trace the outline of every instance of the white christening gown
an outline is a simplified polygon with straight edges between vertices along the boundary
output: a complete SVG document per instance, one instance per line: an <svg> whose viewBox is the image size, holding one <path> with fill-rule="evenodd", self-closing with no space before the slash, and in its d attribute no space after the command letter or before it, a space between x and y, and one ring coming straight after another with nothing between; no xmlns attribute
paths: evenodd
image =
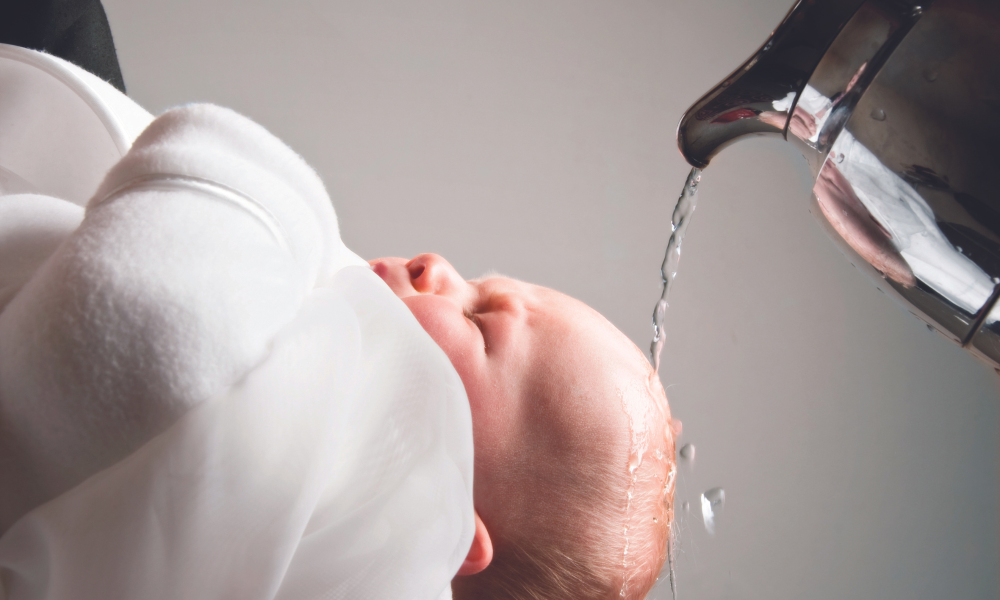
<svg viewBox="0 0 1000 600"><path fill-rule="evenodd" d="M259 126L231 111L208 105L184 106L153 118L112 87L66 62L37 52L0 46L0 600L211 599L215 600L402 599L450 598L449 584L468 551L473 536L471 419L464 388L447 358L383 282L341 242L335 214L318 177L297 155Z"/></svg>

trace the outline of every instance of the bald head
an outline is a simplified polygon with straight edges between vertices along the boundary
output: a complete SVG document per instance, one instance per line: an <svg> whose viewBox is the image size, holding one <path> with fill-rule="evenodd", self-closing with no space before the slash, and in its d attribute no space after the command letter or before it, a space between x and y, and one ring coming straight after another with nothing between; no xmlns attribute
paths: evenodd
<svg viewBox="0 0 1000 600"><path fill-rule="evenodd" d="M642 353L604 317L579 301L549 289L502 277L465 281L441 256L422 254L412 260L386 259L372 260L373 269L386 281L452 361L466 388L472 414L475 449L474 503L494 550L493 562L479 573L454 580L455 598L526 597L610 598L648 588L662 565L671 515L673 451L669 410L661 385Z"/></svg>

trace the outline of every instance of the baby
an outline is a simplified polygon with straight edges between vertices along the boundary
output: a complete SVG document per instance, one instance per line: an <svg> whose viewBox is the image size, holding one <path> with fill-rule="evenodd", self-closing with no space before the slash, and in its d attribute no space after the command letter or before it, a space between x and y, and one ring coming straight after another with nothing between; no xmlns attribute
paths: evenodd
<svg viewBox="0 0 1000 600"><path fill-rule="evenodd" d="M449 357L465 386L472 412L475 449L475 485L476 533L471 550L452 585L456 599L523 598L643 598L654 582L666 556L672 513L674 470L673 424L661 385L645 357L621 332L588 306L553 290L498 276L465 281L444 258L432 253L411 259L387 258L370 261L375 272L386 282Z"/></svg>
<svg viewBox="0 0 1000 600"><path fill-rule="evenodd" d="M220 109L193 107L162 116L144 135L146 143L111 174L86 211L46 197L8 198L0 204L0 447L0 597L100 597L77 586L82 581L100 588L109 577L87 561L103 553L90 539L67 534L128 521L112 482L125 471L127 485L141 487L142 460L151 461L195 407L219 408L218 396L235 387L253 387L253 372L269 369L284 329L308 308L310 291L331 283L332 264L357 264L336 237L336 221L317 177L274 138ZM474 535L451 586L455 599L532 599L643 598L655 581L668 552L673 514L674 442L681 425L672 419L661 384L641 352L606 319L580 302L552 290L497 276L466 281L441 257L426 253L411 260L387 258L370 261L371 268L403 303L451 362L468 396L474 449ZM171 496L184 471L183 456L167 452L169 489L151 488L154 505L134 505L154 516L152 551L143 564L165 565L167 577L153 585L158 595L184 577L180 565L191 547L171 548ZM53 46L70 46L76 61L124 89L100 2L70 2L101 39L91 39L77 32ZM234 573L241 589L196 587L175 597L306 598L317 591L253 588L252 550L236 548L246 565ZM32 527L17 527L18 519L73 487L104 511L80 512L87 502L70 503L69 522L52 502ZM269 564L279 553L266 546L259 571L273 570L292 580L295 567ZM119 571L144 548L134 540L119 546L125 553L110 558ZM225 564L214 561L190 581L209 581ZM314 546L322 530L314 514L303 537ZM275 257L270 243L284 237L291 260ZM341 597L353 588L336 581L322 597ZM50 543L76 539L84 540L82 553ZM350 554L359 555L378 535L367 532ZM228 204L253 217L238 223L223 207ZM31 30L10 20L19 44L22 31L47 31L45 22ZM212 537L214 523L196 520L194 529ZM208 473L237 490L235 475ZM309 559L308 549L293 543L294 557ZM236 513L240 507L223 506L216 514ZM179 536L193 544L195 535L183 530ZM335 244L318 241L332 230ZM276 476L292 481L286 466ZM102 483L114 495L99 497Z"/></svg>
<svg viewBox="0 0 1000 600"><path fill-rule="evenodd" d="M441 518L475 531L452 538L463 542L451 587L455 598L643 598L666 560L672 516L675 428L658 378L639 349L597 312L557 292L500 276L467 281L436 254L362 262L341 243L334 214L320 180L299 157L258 125L221 107L192 105L166 112L151 124L106 178L84 210L55 198L33 195L0 197L0 383L0 570L9 598L36 598L30 590L50 589L45 598L102 596L75 589L74 572L94 591L110 586L165 585L147 572L154 569L172 585L185 585L187 571L217 584L176 596L229 597L235 584L253 588L263 598L318 598L317 591L281 594L304 568L324 579L322 535L340 545L344 565L374 546L400 566L425 546L394 548L383 531L406 532L414 515L349 523L355 513L335 510L344 496L359 510L384 505L393 510L436 496L426 485L398 490L394 501L363 493L369 483L408 477L390 470L414 457L392 441L422 422L383 412L365 443L388 447L383 464L367 465L364 446L348 461L336 444L359 437L346 430L393 370L370 370L385 354L416 347L423 365L440 354L412 334L422 328L450 360L416 373L409 387L434 370L446 385L420 406L423 415L437 415L435 404L459 398L447 387L457 371L469 406L450 415L471 415L474 518L466 496ZM299 385L310 374L354 403L330 408L323 387ZM223 542L227 551L204 554L226 566L202 567L191 549ZM325 343L347 348L326 366L308 367ZM330 428L288 416L303 407L329 419ZM436 429L450 447L464 445L468 432ZM427 516L422 542L450 528ZM105 575L89 563L111 553L119 552ZM316 447L331 448L314 463L325 479L308 478ZM322 581L327 592L362 580ZM397 592L346 597L421 597ZM191 497L199 509L212 516L190 518ZM268 441L284 426L281 448ZM253 586L246 582L260 573L271 574ZM355 358L376 348L369 364ZM388 393L389 406L408 390ZM254 496L233 495L246 484Z"/></svg>

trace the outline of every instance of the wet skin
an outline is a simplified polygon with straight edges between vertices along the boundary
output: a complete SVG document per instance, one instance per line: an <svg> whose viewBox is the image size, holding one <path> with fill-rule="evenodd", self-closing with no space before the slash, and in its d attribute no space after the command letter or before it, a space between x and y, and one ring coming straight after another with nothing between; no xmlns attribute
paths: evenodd
<svg viewBox="0 0 1000 600"><path fill-rule="evenodd" d="M405 304L450 359L464 383L471 407L475 451L474 500L477 511L493 535L502 534L509 516L528 509L528 500L558 488L585 464L621 464L624 479L629 451L629 422L624 406L635 403L628 396L647 394L634 382L659 383L642 353L604 317L581 302L550 289L499 276L465 281L443 257L424 253L412 259L386 258L369 261L373 269Z"/></svg>

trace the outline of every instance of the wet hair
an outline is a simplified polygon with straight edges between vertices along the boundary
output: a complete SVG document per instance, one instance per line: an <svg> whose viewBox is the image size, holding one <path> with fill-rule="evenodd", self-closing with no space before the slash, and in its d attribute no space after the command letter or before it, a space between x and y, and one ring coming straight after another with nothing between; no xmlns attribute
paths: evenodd
<svg viewBox="0 0 1000 600"><path fill-rule="evenodd" d="M453 589L456 600L608 600L615 599L642 600L655 583L667 557L673 521L673 490L676 471L673 436L667 432L661 460L649 456L637 470L631 505L624 493L629 483L628 464L590 465L567 484L557 484L558 509L553 509L544 499L526 509L517 529L518 536L493 540L494 556L490 565L479 574L454 578Z"/></svg>

